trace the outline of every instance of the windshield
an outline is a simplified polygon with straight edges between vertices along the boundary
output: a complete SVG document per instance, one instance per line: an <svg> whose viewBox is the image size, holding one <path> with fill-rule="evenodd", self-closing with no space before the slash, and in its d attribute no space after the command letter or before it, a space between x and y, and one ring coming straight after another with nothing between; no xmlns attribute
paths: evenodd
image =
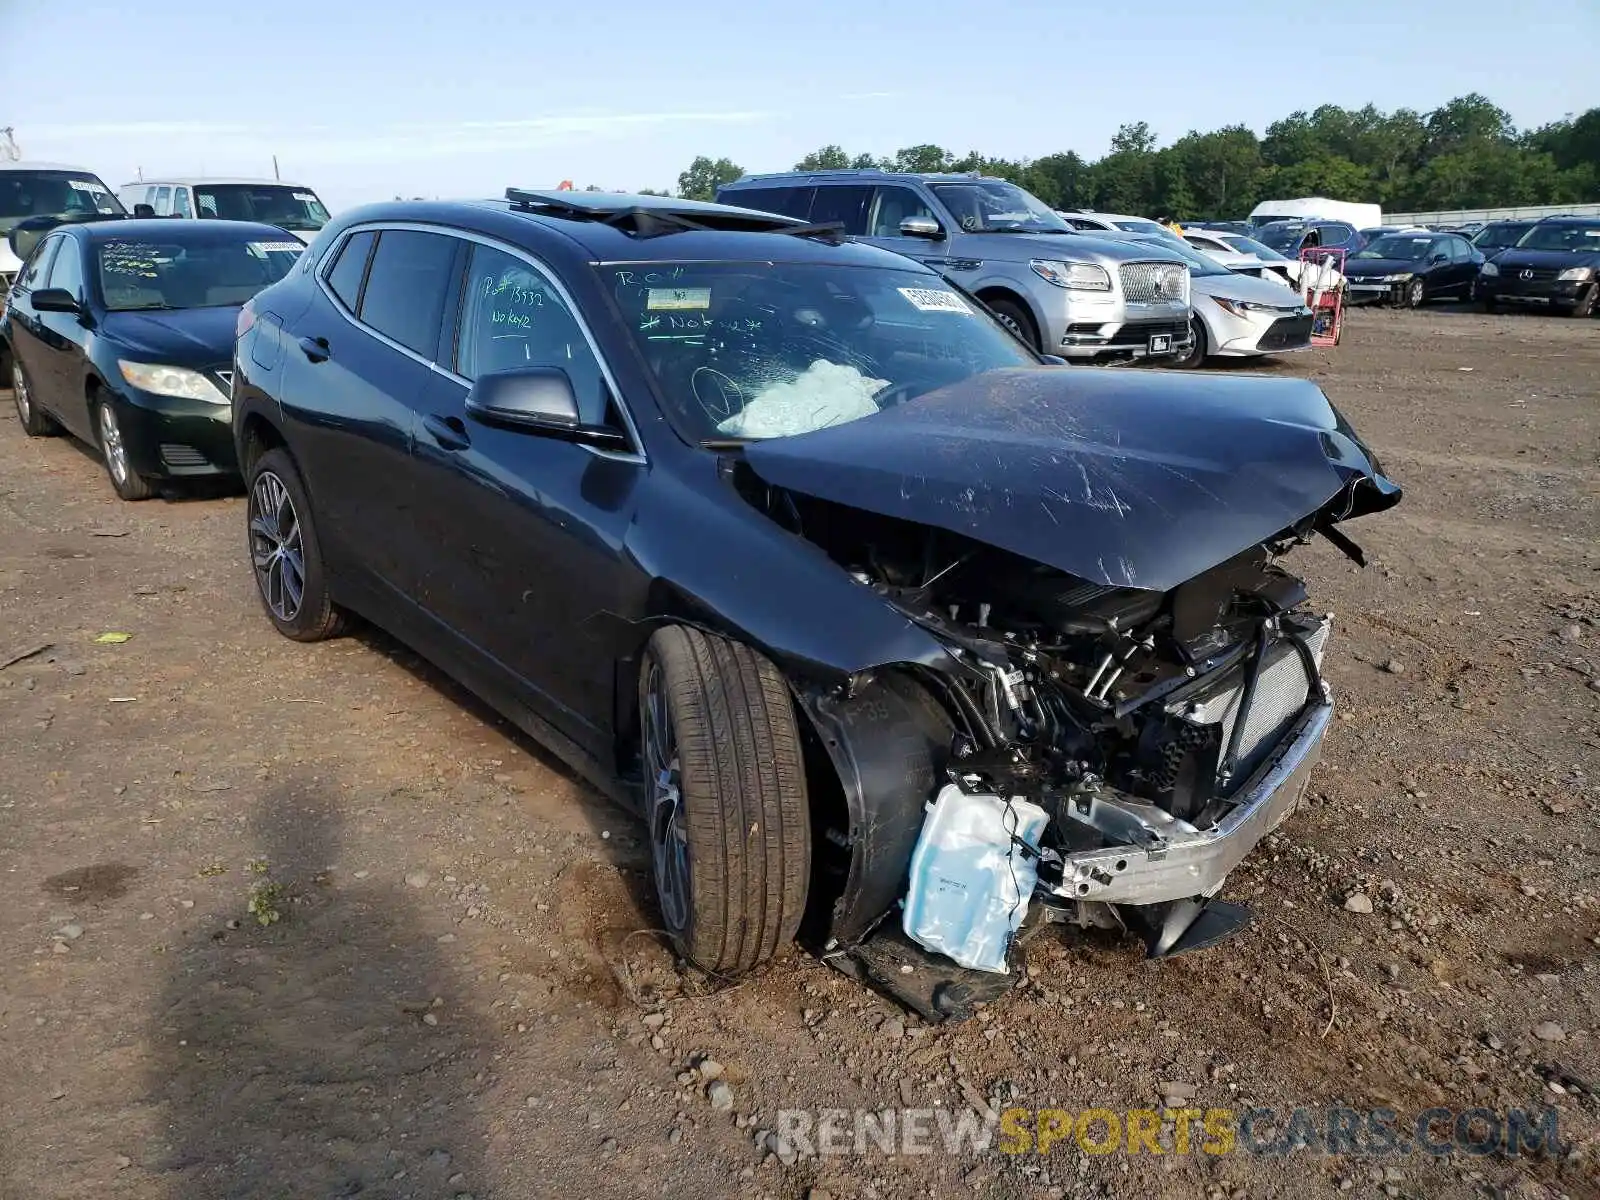
<svg viewBox="0 0 1600 1200"><path fill-rule="evenodd" d="M1256 236L1259 241L1279 252L1295 249L1307 230L1307 226L1289 223L1278 223L1264 226L1258 230Z"/></svg>
<svg viewBox="0 0 1600 1200"><path fill-rule="evenodd" d="M102 243L96 247L99 282L108 311L191 308L242 305L263 288L283 278L306 247L295 239L270 240L231 233L223 235L117 239Z"/></svg>
<svg viewBox="0 0 1600 1200"><path fill-rule="evenodd" d="M994 369L1034 365L1038 361L979 308L926 271L821 265L689 262L601 267L600 272L655 379L673 423L693 441L723 438L760 439L795 435L869 416L890 405L910 402L930 391Z"/></svg>
<svg viewBox="0 0 1600 1200"><path fill-rule="evenodd" d="M1531 223L1518 223L1516 224L1494 225L1487 226L1472 238L1473 245L1481 249L1502 249L1515 245L1521 237L1532 228Z"/></svg>
<svg viewBox="0 0 1600 1200"><path fill-rule="evenodd" d="M932 184L932 189L966 232L1038 232L1049 233L1072 232L1072 228L1056 212L1025 190L1013 184L998 180L976 180L969 182Z"/></svg>
<svg viewBox="0 0 1600 1200"><path fill-rule="evenodd" d="M0 170L0 233L6 233L26 218L44 216L70 219L103 214L122 214L126 210L111 191L95 176L86 172L55 170Z"/></svg>
<svg viewBox="0 0 1600 1200"><path fill-rule="evenodd" d="M1286 256L1262 242L1247 236L1235 234L1223 235L1222 240L1241 253L1253 254L1267 261L1286 261Z"/></svg>
<svg viewBox="0 0 1600 1200"><path fill-rule="evenodd" d="M194 185L196 213L198 217L259 222L290 230L310 232L320 230L329 220L329 213L315 194L303 188L271 184L221 184L217 185Z"/></svg>
<svg viewBox="0 0 1600 1200"><path fill-rule="evenodd" d="M1378 238L1353 255L1353 259L1371 260L1375 259L1421 261L1436 247L1436 240L1426 236L1404 236L1393 235Z"/></svg>
<svg viewBox="0 0 1600 1200"><path fill-rule="evenodd" d="M1600 221L1579 223L1550 223L1544 222L1534 225L1517 244L1518 248L1537 250L1600 253Z"/></svg>

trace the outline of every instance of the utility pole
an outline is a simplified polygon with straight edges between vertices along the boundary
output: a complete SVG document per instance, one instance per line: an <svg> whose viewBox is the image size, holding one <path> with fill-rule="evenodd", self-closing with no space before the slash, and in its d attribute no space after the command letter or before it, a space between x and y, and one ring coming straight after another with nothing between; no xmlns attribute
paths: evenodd
<svg viewBox="0 0 1600 1200"><path fill-rule="evenodd" d="M281 181L281 177L279 173L279 167L276 155L272 156L274 176L275 181Z"/></svg>
<svg viewBox="0 0 1600 1200"><path fill-rule="evenodd" d="M0 160L13 162L20 161L22 157L20 149L14 139L14 127L4 127L0 132Z"/></svg>

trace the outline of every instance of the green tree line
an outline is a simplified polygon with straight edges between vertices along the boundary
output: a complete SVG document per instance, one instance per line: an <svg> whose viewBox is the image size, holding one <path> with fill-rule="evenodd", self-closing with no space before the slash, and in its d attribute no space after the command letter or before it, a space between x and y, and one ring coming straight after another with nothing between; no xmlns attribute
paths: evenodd
<svg viewBox="0 0 1600 1200"><path fill-rule="evenodd" d="M973 171L1013 180L1056 208L1082 208L1193 220L1243 217L1261 200L1317 195L1340 200L1375 202L1394 212L1600 201L1600 107L1530 130L1518 131L1507 113L1476 92L1425 113L1403 108L1385 114L1372 105L1353 111L1332 104L1293 113L1269 125L1263 137L1241 124L1205 133L1191 131L1164 147L1146 122L1125 123L1112 138L1109 154L1092 162L1071 150L1018 161L972 152L962 155L933 144L909 146L888 157L854 154L836 144L824 146L794 165L799 170L878 168L902 171ZM742 176L744 170L729 159L700 156L678 178L678 194L687 198L712 200L717 186Z"/></svg>

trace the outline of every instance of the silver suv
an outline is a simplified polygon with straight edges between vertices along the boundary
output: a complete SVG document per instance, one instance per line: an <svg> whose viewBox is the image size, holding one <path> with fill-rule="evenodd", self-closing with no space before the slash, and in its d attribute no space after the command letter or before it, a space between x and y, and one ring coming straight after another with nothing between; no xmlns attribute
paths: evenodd
<svg viewBox="0 0 1600 1200"><path fill-rule="evenodd" d="M1036 350L1083 361L1181 356L1190 350L1189 274L1185 262L1153 245L1135 245L1079 234L1039 199L1007 180L963 174L918 174L857 170L748 176L720 188L716 197L723 203L786 214L819 223L836 222L855 238L921 260L985 302L1000 321Z"/></svg>

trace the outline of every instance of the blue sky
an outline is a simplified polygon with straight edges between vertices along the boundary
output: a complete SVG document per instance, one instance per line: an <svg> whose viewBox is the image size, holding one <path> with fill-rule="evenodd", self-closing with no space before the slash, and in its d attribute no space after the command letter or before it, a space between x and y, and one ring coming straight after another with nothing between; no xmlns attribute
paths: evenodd
<svg viewBox="0 0 1600 1200"><path fill-rule="evenodd" d="M922 141L1018 158L1069 149L1097 158L1120 123L1147 120L1165 143L1191 130L1242 122L1258 130L1291 110L1326 103L1429 109L1455 96L1481 90L1527 127L1599 104L1600 0L1340 0L1339 4L1285 5L1281 0L1123 7L1105 0L816 0L778 4L755 0L598 0L592 3L472 5L425 0L277 0L267 3L0 0L9 60L29 67L8 77L0 125L12 125L26 157L84 164L113 185L163 172L268 175L276 152L284 178L314 186L334 208L395 195L498 195L506 185L551 186L564 179L616 188L669 187L695 154L727 155L750 170L781 170L824 142L879 154Z"/></svg>

